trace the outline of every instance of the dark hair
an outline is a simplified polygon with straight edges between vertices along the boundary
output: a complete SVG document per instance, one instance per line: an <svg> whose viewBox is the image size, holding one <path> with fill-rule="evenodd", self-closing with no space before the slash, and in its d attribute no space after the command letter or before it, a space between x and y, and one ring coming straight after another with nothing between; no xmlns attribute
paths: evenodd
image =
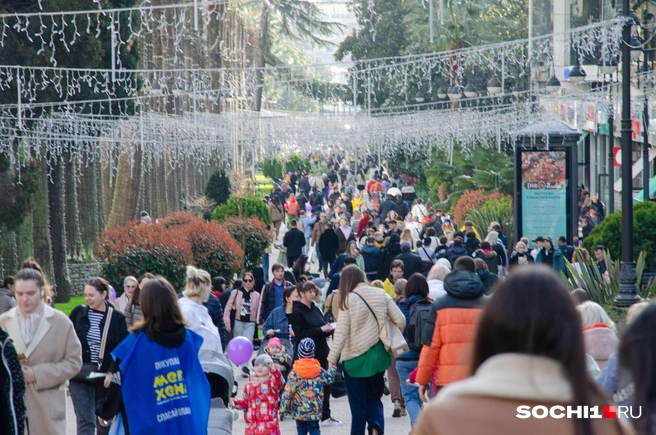
<svg viewBox="0 0 656 435"><path fill-rule="evenodd" d="M296 287L292 286L287 286L283 291L283 305L287 303L288 300L291 296L294 290L296 290Z"/></svg>
<svg viewBox="0 0 656 435"><path fill-rule="evenodd" d="M371 236L367 236L366 243L369 244L374 244L375 242L375 237Z"/></svg>
<svg viewBox="0 0 656 435"><path fill-rule="evenodd" d="M454 247L463 247L463 241L460 239L454 239L453 244Z"/></svg>
<svg viewBox="0 0 656 435"><path fill-rule="evenodd" d="M476 372L488 359L501 354L514 353L545 357L560 362L563 374L569 382L573 397L571 406L590 405L604 406L607 400L600 389L590 377L587 371L581 320L560 277L547 267L541 266L529 266L517 270L497 287L494 298L490 299L481 316L475 341L472 373ZM574 419L576 433L592 435L591 421L587 419Z"/></svg>
<svg viewBox="0 0 656 435"><path fill-rule="evenodd" d="M15 284L14 277L15 276L6 276L3 281L2 288L8 289L8 286L13 285Z"/></svg>
<svg viewBox="0 0 656 435"><path fill-rule="evenodd" d="M585 302L590 300L590 298L586 290L580 289L574 289L570 294L572 300L575 306L577 306Z"/></svg>
<svg viewBox="0 0 656 435"><path fill-rule="evenodd" d="M439 240L442 245L446 245L448 241L447 237L445 236L441 236L440 235Z"/></svg>
<svg viewBox="0 0 656 435"><path fill-rule="evenodd" d="M558 237L558 241L559 241L565 244L567 243L567 239L563 236L559 236L561 237Z"/></svg>
<svg viewBox="0 0 656 435"><path fill-rule="evenodd" d="M305 273L305 267L308 261L308 256L303 254L297 259L292 268L292 271L295 276L297 276L301 275Z"/></svg>
<svg viewBox="0 0 656 435"><path fill-rule="evenodd" d="M501 231L501 226L498 224L496 224L492 226L492 229L495 231L500 233Z"/></svg>
<svg viewBox="0 0 656 435"><path fill-rule="evenodd" d="M415 243L415 247L418 248L422 248L424 246L422 241L421 240L417 240ZM430 240L429 238L428 240Z"/></svg>
<svg viewBox="0 0 656 435"><path fill-rule="evenodd" d="M215 291L223 292L225 289L226 283L226 279L220 276L218 277L214 277L212 281L212 290Z"/></svg>
<svg viewBox="0 0 656 435"><path fill-rule="evenodd" d="M102 294L106 292L109 293L109 284L104 278L100 277L93 277L86 280L85 285L88 286L93 287L98 293Z"/></svg>
<svg viewBox="0 0 656 435"><path fill-rule="evenodd" d="M242 280L238 278L239 279L234 280L233 283L233 289L237 289L241 288L243 284Z"/></svg>
<svg viewBox="0 0 656 435"><path fill-rule="evenodd" d="M467 239L477 239L476 234L472 231L468 231L470 232L466 232L466 235L465 233Z"/></svg>
<svg viewBox="0 0 656 435"><path fill-rule="evenodd" d="M280 199L278 195L273 195L271 199L272 199L272 203L275 205L281 205L281 203Z"/></svg>
<svg viewBox="0 0 656 435"><path fill-rule="evenodd" d="M429 291L429 287L426 278L422 275L418 273L414 273L409 277L405 286L404 293L404 297L406 300L406 304L409 309L410 305L410 297L415 296L420 296L424 298L428 297Z"/></svg>
<svg viewBox="0 0 656 435"><path fill-rule="evenodd" d="M136 306L140 306L140 290L142 286L142 280L147 279L151 280L156 278L155 275L149 272L146 272L138 278L137 283L138 284L136 289L134 290L133 295L131 301L132 305Z"/></svg>
<svg viewBox="0 0 656 435"><path fill-rule="evenodd" d="M348 265L353 265L357 264L357 260L352 256L349 255L344 258L344 267Z"/></svg>
<svg viewBox="0 0 656 435"><path fill-rule="evenodd" d="M628 370L635 381L635 391L633 396L632 405L642 407L641 417L633 422L638 434L651 434L651 420L656 404L654 392L656 387L656 373L654 364L656 363L656 305L650 305L641 312L628 326L621 340L618 351L620 362L620 366Z"/></svg>
<svg viewBox="0 0 656 435"><path fill-rule="evenodd" d="M422 245L425 246L430 246L432 243L432 239L429 237L424 237Z"/></svg>
<svg viewBox="0 0 656 435"><path fill-rule="evenodd" d="M402 260L396 259L392 261L390 265L390 271L395 268L401 268L401 270L404 270L404 264Z"/></svg>
<svg viewBox="0 0 656 435"><path fill-rule="evenodd" d="M295 227L297 225L297 221L296 219L292 219L290 222L290 228L293 227Z"/></svg>
<svg viewBox="0 0 656 435"><path fill-rule="evenodd" d="M458 270L467 270L472 272L476 271L475 263L473 258L466 256L459 256L455 262L453 267L453 271Z"/></svg>
<svg viewBox="0 0 656 435"><path fill-rule="evenodd" d="M438 236L437 235L435 228L429 227L431 228L426 229L425 236L430 237Z"/></svg>
<svg viewBox="0 0 656 435"><path fill-rule="evenodd" d="M594 251L600 250L603 251L605 250L605 247L602 245L597 245L594 247Z"/></svg>
<svg viewBox="0 0 656 435"><path fill-rule="evenodd" d="M272 266L272 272L273 272L279 269L284 270L284 266L282 264L278 263L274 263Z"/></svg>
<svg viewBox="0 0 656 435"><path fill-rule="evenodd" d="M488 241L485 241L481 242L481 249L485 249L490 250L492 249L491 245Z"/></svg>
<svg viewBox="0 0 656 435"><path fill-rule="evenodd" d="M471 221L465 221L463 225L466 227L467 226L472 226L473 228L473 222Z"/></svg>
<svg viewBox="0 0 656 435"><path fill-rule="evenodd" d="M316 286L312 281L308 280L304 282L300 282L298 285L297 290L299 293L305 293L310 290L312 289L316 291L318 294L318 290Z"/></svg>
<svg viewBox="0 0 656 435"><path fill-rule="evenodd" d="M145 284L141 290L141 309L143 317L142 321L132 326L129 330L136 333L145 332L149 339L154 341L156 333L160 332L164 323L173 323L180 326L185 326L186 323L179 307L177 296L173 287L166 279L160 276L153 278Z"/></svg>

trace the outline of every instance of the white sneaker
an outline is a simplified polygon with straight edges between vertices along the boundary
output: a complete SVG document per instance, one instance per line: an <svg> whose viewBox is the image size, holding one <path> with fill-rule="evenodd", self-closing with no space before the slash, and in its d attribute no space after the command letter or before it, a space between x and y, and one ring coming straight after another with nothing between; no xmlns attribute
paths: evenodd
<svg viewBox="0 0 656 435"><path fill-rule="evenodd" d="M321 426L329 427L330 426L342 426L344 423L341 421L337 420L332 417L330 417L330 418L321 422Z"/></svg>

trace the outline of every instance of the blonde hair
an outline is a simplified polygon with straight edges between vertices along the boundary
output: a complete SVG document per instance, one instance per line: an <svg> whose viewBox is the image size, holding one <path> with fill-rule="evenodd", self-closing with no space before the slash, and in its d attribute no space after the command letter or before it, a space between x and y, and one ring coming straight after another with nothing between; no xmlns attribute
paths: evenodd
<svg viewBox="0 0 656 435"><path fill-rule="evenodd" d="M379 280L375 280L370 283L370 286L379 288L384 289L384 285L383 281Z"/></svg>
<svg viewBox="0 0 656 435"><path fill-rule="evenodd" d="M402 232L400 239L401 240L410 241L411 243L414 239L413 240L412 234L409 228L405 228Z"/></svg>
<svg viewBox="0 0 656 435"><path fill-rule="evenodd" d="M184 297L198 297L205 298L211 290L211 277L208 272L189 265L187 268L185 286L183 293Z"/></svg>
<svg viewBox="0 0 656 435"><path fill-rule="evenodd" d="M489 242L492 245L496 244L498 240L498 232L494 231L490 231L485 239L485 241Z"/></svg>
<svg viewBox="0 0 656 435"><path fill-rule="evenodd" d="M527 245L524 242L520 241L516 243L515 249L518 250L519 250L520 247L522 247L526 250L527 249Z"/></svg>
<svg viewBox="0 0 656 435"><path fill-rule="evenodd" d="M630 307L630 308L627 313L626 319L626 323L629 324L646 308L652 304L648 302L639 302L634 304Z"/></svg>
<svg viewBox="0 0 656 435"><path fill-rule="evenodd" d="M443 281L446 275L450 274L450 271L445 265L441 264L435 264L430 270L427 277L428 281L432 280L436 280Z"/></svg>
<svg viewBox="0 0 656 435"><path fill-rule="evenodd" d="M576 307L581 316L583 328L590 327L599 323L604 324L616 332L616 327L614 322L610 318L603 308L597 303L590 301L586 301Z"/></svg>

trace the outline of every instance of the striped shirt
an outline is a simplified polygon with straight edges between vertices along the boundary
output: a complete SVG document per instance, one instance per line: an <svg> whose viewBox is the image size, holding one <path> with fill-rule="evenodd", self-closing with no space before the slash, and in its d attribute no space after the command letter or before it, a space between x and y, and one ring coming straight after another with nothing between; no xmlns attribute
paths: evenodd
<svg viewBox="0 0 656 435"><path fill-rule="evenodd" d="M88 315L90 326L87 336L87 342L89 346L91 357L90 363L98 364L102 333L100 328L100 324L105 316L105 312L97 311L89 308Z"/></svg>

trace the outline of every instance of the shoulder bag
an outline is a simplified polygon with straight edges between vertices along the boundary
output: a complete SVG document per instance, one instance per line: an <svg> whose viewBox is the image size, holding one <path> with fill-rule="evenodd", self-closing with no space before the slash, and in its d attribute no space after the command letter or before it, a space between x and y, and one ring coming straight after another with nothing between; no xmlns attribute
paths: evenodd
<svg viewBox="0 0 656 435"><path fill-rule="evenodd" d="M387 349L392 355L395 359L396 358L410 351L402 331L398 327L397 325L390 321L389 317L387 317L385 323L384 328L387 328L387 335L391 341L389 347L385 345ZM378 325L378 319L371 307L360 294L354 291L352 293L357 295L362 300L376 320ZM379 336L381 335L381 331L379 329Z"/></svg>
<svg viewBox="0 0 656 435"><path fill-rule="evenodd" d="M93 384L104 381L104 378L96 378L90 379L89 377L92 372L98 372L102 366L106 345L107 338L111 321L113 310L111 306L107 305L107 313L104 327L102 335L98 360L98 364L90 363L83 363L82 367L79 373L73 378L70 380L82 383Z"/></svg>

